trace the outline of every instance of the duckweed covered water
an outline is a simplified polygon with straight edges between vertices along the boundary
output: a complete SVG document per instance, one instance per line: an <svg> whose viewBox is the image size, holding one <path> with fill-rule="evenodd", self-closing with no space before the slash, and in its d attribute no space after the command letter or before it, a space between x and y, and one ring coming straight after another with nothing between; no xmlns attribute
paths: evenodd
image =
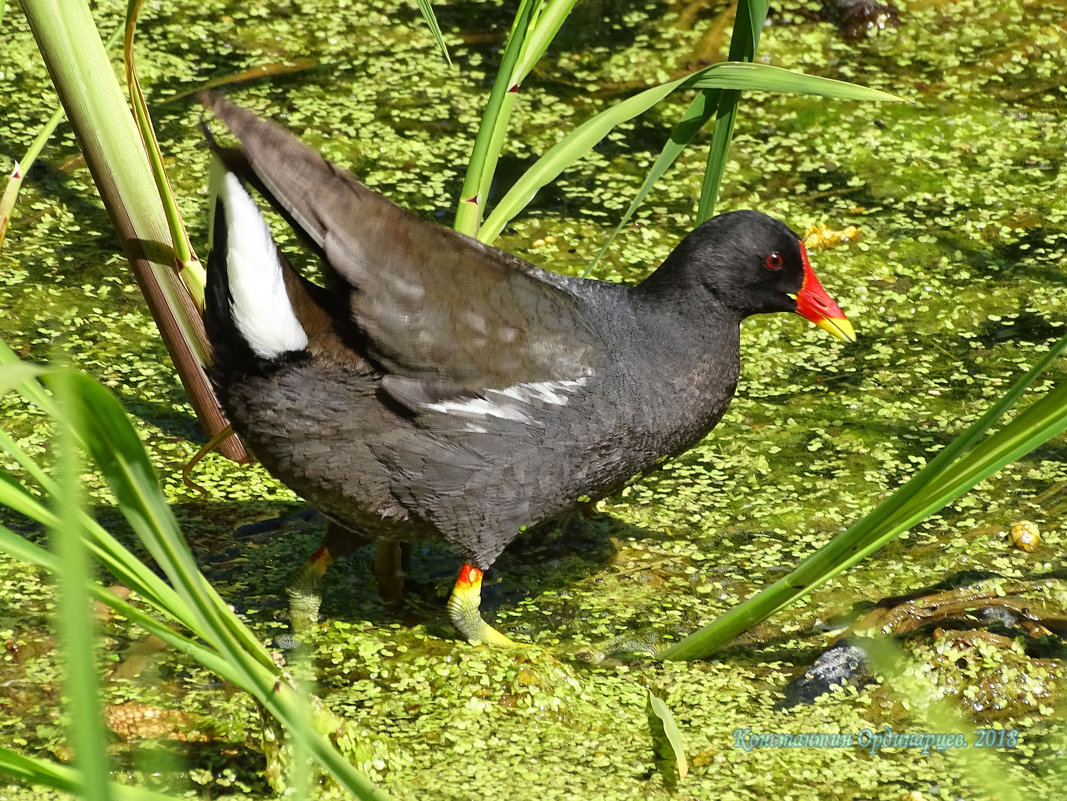
<svg viewBox="0 0 1067 801"><path fill-rule="evenodd" d="M845 347L797 318L752 319L743 326L743 380L731 410L706 442L583 516L514 544L490 574L486 617L553 650L499 651L456 642L443 608L458 563L442 545L418 548L407 607L389 613L374 596L368 549L332 569L313 667L328 705L364 732L349 753L396 798L731 798L976 797L997 778L1036 797L1054 797L1064 749L1062 653L1037 654L940 629L910 634L902 646L918 657L902 675L787 711L773 708L784 686L834 640L827 627L858 605L932 586L965 569L1021 584L1036 605L1064 614L1064 443L1060 439L1032 454L711 661L691 664L574 659L616 638L659 642L691 631L776 578L871 508L977 416L1064 331L1066 239L1067 12L1059 2L975 2L901 5L901 27L848 43L812 2L774 15L760 45L765 62L884 88L914 101L907 105L864 105L807 98L748 96L742 108L720 208L758 208L803 229L859 227L858 241L811 255L823 282L856 324L860 341ZM236 100L279 120L399 203L447 224L512 6L458 3L437 6L457 67L443 65L414 8L333 0L319 4L259 2L146 7L139 28L139 62L160 138L192 237L203 249L204 150L198 130L199 110L183 92L259 64L310 58L300 72L230 88ZM68 359L115 389L137 420L204 570L266 639L284 631L282 585L315 545L322 523L300 518L301 502L261 471L210 457L196 475L208 497L186 490L178 474L202 440L69 134L64 128L29 176L0 259L0 335L27 359ZM130 782L182 787L218 798L266 797L255 707L197 668L146 643L117 620L102 619L106 684L119 771ZM526 87L502 170L506 182L571 127L607 103L726 51L715 6L585 2ZM596 253L688 99L680 99L617 131L538 199L497 244L554 270L579 273ZM0 626L5 642L0 742L27 752L65 757L48 620L52 597L42 575L0 557ZM691 227L703 154L688 153L596 271L606 281L639 281ZM841 733L962 730L962 720L1020 730L1015 747L922 753L914 749L744 749L735 732ZM10 165L50 113L48 80L18 14L8 10L0 68L0 155ZM684 735L691 774L677 786L657 761L644 707L649 688L668 702ZM6 398L0 414L21 443L47 450L48 435L33 412ZM1042 542L1031 554L1013 547L1007 529L1024 518L1040 526ZM97 479L86 478L102 520L122 530ZM282 533L233 533L240 525L280 516ZM111 1L96 10L103 31L117 24L125 5ZM164 736L147 724L156 710L181 710ZM8 787L0 798L41 798L39 791ZM1009 699L1002 716L989 716L996 699Z"/></svg>

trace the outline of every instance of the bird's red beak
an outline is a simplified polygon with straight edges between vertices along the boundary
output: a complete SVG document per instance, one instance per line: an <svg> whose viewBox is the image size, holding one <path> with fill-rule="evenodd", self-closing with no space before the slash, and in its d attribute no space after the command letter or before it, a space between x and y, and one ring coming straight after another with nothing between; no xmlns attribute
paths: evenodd
<svg viewBox="0 0 1067 801"><path fill-rule="evenodd" d="M796 312L833 335L847 342L856 342L854 328L839 307L823 288L811 267L804 245L801 241L801 250L804 267L804 278L801 288L795 297L797 304Z"/></svg>

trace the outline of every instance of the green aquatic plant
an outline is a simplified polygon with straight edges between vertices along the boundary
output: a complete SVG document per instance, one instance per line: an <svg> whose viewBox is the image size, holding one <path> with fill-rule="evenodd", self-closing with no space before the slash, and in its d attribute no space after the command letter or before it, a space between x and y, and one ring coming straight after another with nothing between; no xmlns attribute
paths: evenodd
<svg viewBox="0 0 1067 801"><path fill-rule="evenodd" d="M802 561L792 572L697 632L660 653L662 659L700 659L711 655L738 635L796 601L937 512L982 481L1042 445L1067 428L1067 383L1060 383L993 434L983 438L1067 346L1067 337L1063 337L976 422L954 439L921 470L869 514Z"/></svg>
<svg viewBox="0 0 1067 801"><path fill-rule="evenodd" d="M454 227L459 231L491 244L511 221L527 207L537 193L589 152L619 125L653 109L676 91L698 89L698 95L678 122L605 248L647 198L652 187L710 120L715 119L696 222L703 222L713 215L742 91L787 92L863 101L901 101L898 96L856 85L752 63L769 6L767 0L743 0L739 3L727 62L715 64L677 79L646 88L600 112L567 133L514 182L483 222L489 189L505 143L509 118L520 94L523 83L544 54L574 6L575 0L523 0L520 5L478 130L459 199Z"/></svg>
<svg viewBox="0 0 1067 801"><path fill-rule="evenodd" d="M111 797L95 671L80 668L94 663L88 599L100 602L250 694L284 727L297 752L309 756L358 799L385 799L314 726L314 703L275 663L268 651L226 604L199 571L164 496L147 453L120 404L108 390L86 376L66 367L44 367L20 361L6 345L0 342L0 396L15 390L57 424L59 461L53 476L10 436L0 429L0 449L37 485L32 489L7 474L0 474L0 504L52 531L54 548L44 549L4 526L0 526L0 547L20 560L43 568L59 576L60 601L58 626L68 665L80 667L67 672L71 709L71 742L77 748L73 773L0 749L0 768L34 784L72 791L92 800ZM120 511L170 583L158 576L85 511L77 500L80 474L74 446L83 451L108 484ZM89 556L143 599L150 613L124 600L89 578Z"/></svg>

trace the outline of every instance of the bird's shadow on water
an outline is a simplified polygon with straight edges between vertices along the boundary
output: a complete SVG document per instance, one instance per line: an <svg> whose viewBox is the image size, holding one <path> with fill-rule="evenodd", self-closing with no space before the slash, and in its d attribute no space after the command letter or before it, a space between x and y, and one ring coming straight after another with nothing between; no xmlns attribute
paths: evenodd
<svg viewBox="0 0 1067 801"><path fill-rule="evenodd" d="M586 610L581 599L598 575L611 576L618 543L633 539L651 543L671 538L666 532L636 527L608 514L584 510L525 532L508 546L485 576L482 609L487 620L517 638L533 642L556 631L564 637L583 627ZM220 498L212 495L173 503L170 507L201 571L225 600L252 623L275 625L288 623L288 598L285 587L292 575L320 545L327 522L301 501ZM449 640L457 638L447 616L446 603L460 568L460 560L444 541L414 542L403 605L387 606L379 596L374 572L375 544L366 545L335 563L324 577L320 620L394 627L423 627L429 635ZM161 574L117 507L100 503L85 510L131 552ZM31 520L4 508L0 522L47 548L48 532ZM115 582L101 567L96 575L105 585ZM180 415L171 421L183 425L190 422Z"/></svg>
<svg viewBox="0 0 1067 801"><path fill-rule="evenodd" d="M567 630L570 618L581 614L579 601L570 598L569 589L599 572L610 570L619 541L635 538L652 541L669 537L666 533L633 526L607 514L583 511L527 531L507 547L484 578L481 607L487 619L520 639L535 640L546 631ZM186 538L192 546L200 568L228 602L251 619L279 620L287 617L286 581L319 546L327 521L304 504L251 502L203 505L193 503L173 506ZM365 545L334 563L323 578L320 620L402 627L424 626L429 634L455 640L445 607L461 562L444 541L413 542L405 585L404 602L390 607L379 598L374 571L376 544Z"/></svg>

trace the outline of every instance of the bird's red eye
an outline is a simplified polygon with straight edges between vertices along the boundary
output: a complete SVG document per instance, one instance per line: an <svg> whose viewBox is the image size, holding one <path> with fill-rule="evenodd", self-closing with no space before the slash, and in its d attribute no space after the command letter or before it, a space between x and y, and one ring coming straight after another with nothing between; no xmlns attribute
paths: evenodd
<svg viewBox="0 0 1067 801"><path fill-rule="evenodd" d="M778 252L772 252L765 258L765 266L770 270L779 270L784 264L784 257Z"/></svg>

